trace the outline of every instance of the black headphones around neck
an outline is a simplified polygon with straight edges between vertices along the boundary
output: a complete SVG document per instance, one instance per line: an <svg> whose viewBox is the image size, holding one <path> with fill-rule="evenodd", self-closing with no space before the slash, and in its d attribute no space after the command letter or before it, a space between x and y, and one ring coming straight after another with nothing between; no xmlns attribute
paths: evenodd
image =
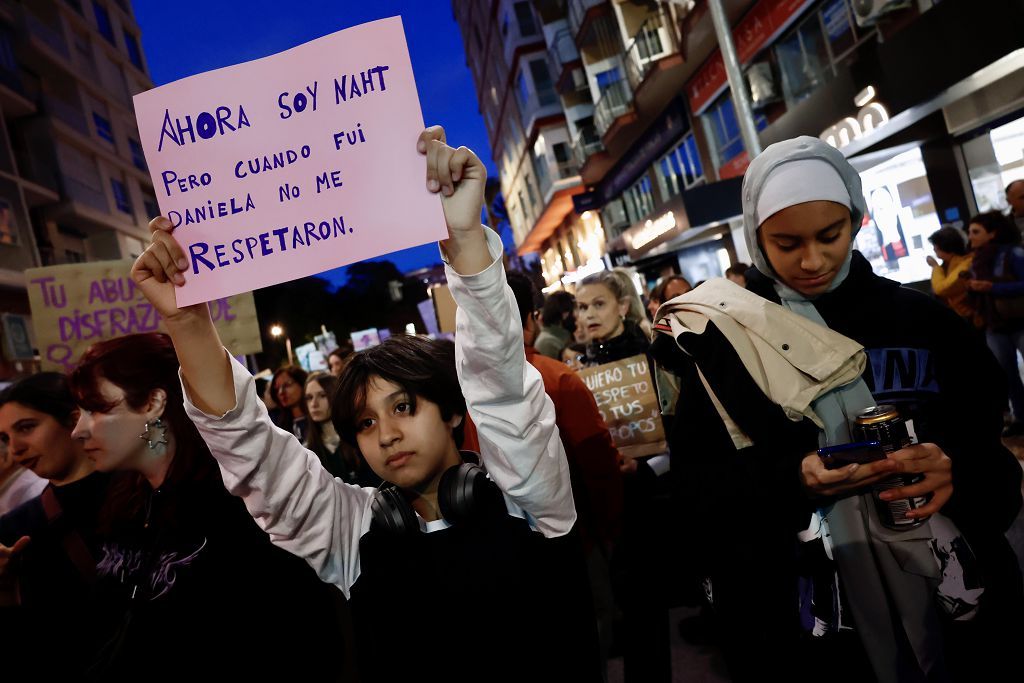
<svg viewBox="0 0 1024 683"><path fill-rule="evenodd" d="M473 463L465 462L445 470L438 485L438 503L442 517L452 525L464 524L499 513L503 514L507 512L501 490L487 475L483 468ZM398 535L421 533L419 521L413 508L400 489L393 484L386 484L375 492L371 505L371 528Z"/></svg>

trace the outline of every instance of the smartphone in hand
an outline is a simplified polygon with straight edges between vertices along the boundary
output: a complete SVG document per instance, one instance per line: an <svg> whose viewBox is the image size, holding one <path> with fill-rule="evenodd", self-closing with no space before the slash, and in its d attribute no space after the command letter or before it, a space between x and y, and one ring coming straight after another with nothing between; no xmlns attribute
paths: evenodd
<svg viewBox="0 0 1024 683"><path fill-rule="evenodd" d="M820 448L817 452L826 469L833 470L855 463L865 464L886 458L886 454L878 441L858 442Z"/></svg>

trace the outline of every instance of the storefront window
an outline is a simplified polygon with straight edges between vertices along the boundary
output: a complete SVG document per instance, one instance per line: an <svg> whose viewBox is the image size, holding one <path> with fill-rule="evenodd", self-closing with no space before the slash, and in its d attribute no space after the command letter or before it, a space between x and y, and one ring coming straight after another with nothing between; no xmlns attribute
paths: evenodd
<svg viewBox="0 0 1024 683"><path fill-rule="evenodd" d="M691 187L704 180L703 172L693 133L685 136L678 146L657 162L656 169L662 200L666 201L670 198L681 194L683 190Z"/></svg>
<svg viewBox="0 0 1024 683"><path fill-rule="evenodd" d="M787 106L792 106L806 98L825 82L830 74L830 61L818 16L814 13L785 38L779 41L774 48L778 64L782 75L783 91Z"/></svg>
<svg viewBox="0 0 1024 683"><path fill-rule="evenodd" d="M693 285L712 278L724 277L725 270L729 267L730 261L724 235L717 238L701 244L679 250L678 255L679 268L680 272Z"/></svg>
<svg viewBox="0 0 1024 683"><path fill-rule="evenodd" d="M977 206L979 211L1002 210L1008 209L1005 194L1005 187L1013 181L1024 178L1024 117L994 129L986 134L973 139L963 145L963 151Z"/></svg>
<svg viewBox="0 0 1024 683"><path fill-rule="evenodd" d="M864 196L868 207L868 214L856 239L856 247L870 261L875 273L905 283L927 280L932 272L925 259L933 253L927 238L941 227L931 194L920 149L914 148L861 172Z"/></svg>

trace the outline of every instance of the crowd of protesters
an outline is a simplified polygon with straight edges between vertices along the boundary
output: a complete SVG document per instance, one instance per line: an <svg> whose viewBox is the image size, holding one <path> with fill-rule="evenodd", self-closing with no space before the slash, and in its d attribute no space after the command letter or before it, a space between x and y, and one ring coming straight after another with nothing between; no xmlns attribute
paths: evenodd
<svg viewBox="0 0 1024 683"><path fill-rule="evenodd" d="M504 271L499 238L479 223L486 171L471 150L450 147L437 126L419 136L427 188L440 196L450 236L441 243L449 285L458 307L455 343L402 334L357 354L347 347L330 353L327 373L279 367L261 392L248 371L225 352L205 304L176 308L183 253L166 218L152 220L152 243L132 269L133 280L165 319L168 334L133 335L94 344L69 375L39 372L0 391L0 640L37 676L71 680L175 679L199 675L358 681L608 680L607 659L621 654L626 681L672 681L671 628L668 609L683 602L702 609L697 629L720 649L733 680L982 681L1014 664L1024 604L1020 567L1004 534L1021 508L1021 469L1000 438L1024 433L1024 391L1016 353L1024 353L1024 250L1014 218L990 211L931 235L934 299L877 276L853 245L865 211L859 176L837 151L813 137L777 142L751 163L743 182L744 235L754 265L736 264L722 278L696 284L669 272L648 291L622 268L598 272L544 298L530 274ZM666 441L638 456L617 445L581 370L639 356L648 361ZM895 405L917 442L872 459L831 469L818 451L854 442L857 415L881 403ZM881 524L877 504L911 498L920 501L899 532ZM913 381L895 381L885 370L896 356L918 368ZM898 474L903 485L877 493Z"/></svg>

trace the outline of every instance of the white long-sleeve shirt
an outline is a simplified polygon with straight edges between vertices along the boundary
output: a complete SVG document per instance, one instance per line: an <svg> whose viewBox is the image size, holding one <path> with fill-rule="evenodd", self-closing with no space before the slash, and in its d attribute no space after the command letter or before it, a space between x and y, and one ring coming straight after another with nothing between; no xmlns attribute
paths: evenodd
<svg viewBox="0 0 1024 683"><path fill-rule="evenodd" d="M555 410L537 370L525 358L521 320L501 263L502 245L497 235L487 228L487 243L493 262L481 273L463 276L445 267L450 288L457 305L456 363L459 380L479 436L482 462L491 479L503 490L510 511L523 510L535 528L548 538L568 534L576 519L565 455L555 422ZM251 515L277 545L305 559L324 581L337 585L347 596L360 574L359 540L370 528L373 489L353 486L329 475L315 454L305 449L293 435L276 427L256 394L253 380L244 367L231 359L236 405L222 416L211 416L198 409L186 395L185 407L220 466L225 485L232 494L242 497ZM445 526L431 523L428 531Z"/></svg>

